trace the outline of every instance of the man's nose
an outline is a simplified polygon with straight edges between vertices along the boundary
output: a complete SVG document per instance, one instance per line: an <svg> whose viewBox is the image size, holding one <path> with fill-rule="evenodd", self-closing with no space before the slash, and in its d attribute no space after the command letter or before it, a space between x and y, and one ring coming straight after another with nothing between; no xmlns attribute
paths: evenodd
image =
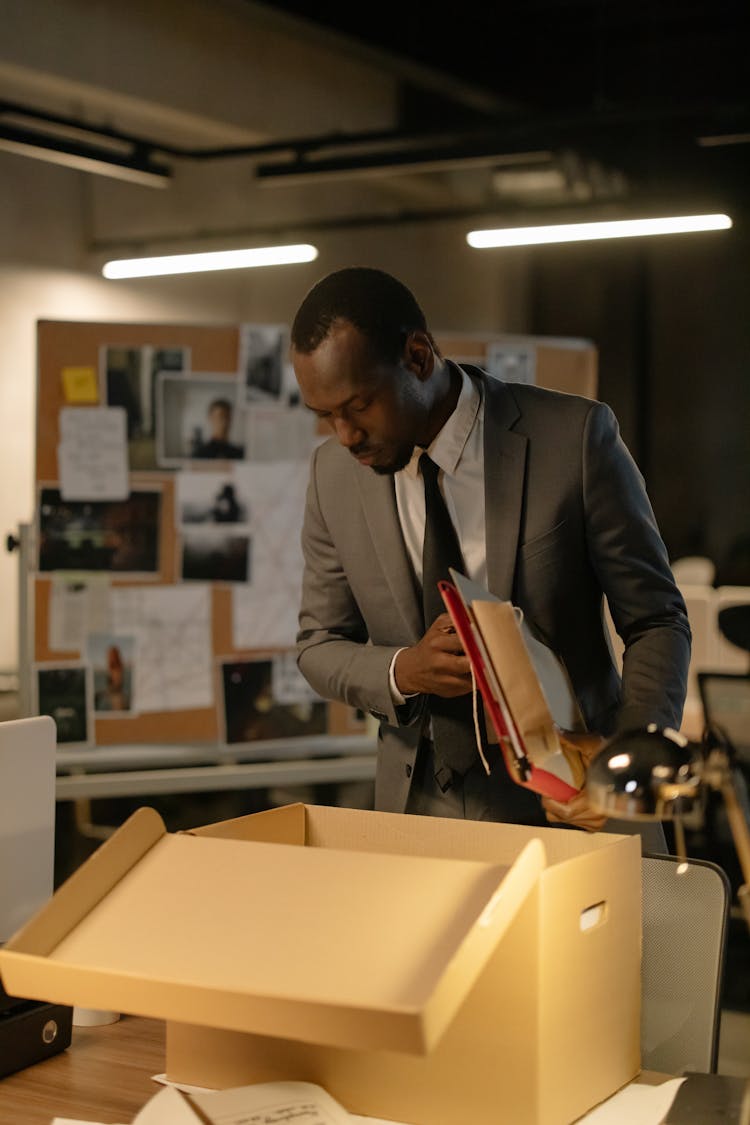
<svg viewBox="0 0 750 1125"><path fill-rule="evenodd" d="M360 427L354 425L348 420L344 418L339 418L334 421L334 428L337 439L346 449L351 448L361 442L365 436Z"/></svg>

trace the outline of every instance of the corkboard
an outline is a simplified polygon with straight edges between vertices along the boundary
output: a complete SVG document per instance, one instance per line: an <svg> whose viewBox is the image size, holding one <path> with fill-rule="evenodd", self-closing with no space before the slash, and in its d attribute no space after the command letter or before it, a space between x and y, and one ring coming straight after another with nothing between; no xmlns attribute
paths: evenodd
<svg viewBox="0 0 750 1125"><path fill-rule="evenodd" d="M37 329L38 393L36 459L37 496L41 486L56 487L58 483L57 453L61 407L72 404L64 396L62 370L70 368L94 368L98 377L102 346L190 348L192 372L235 376L238 365L239 326L207 326L39 321ZM95 745L142 744L217 743L222 735L220 660L270 658L279 650L235 648L232 642L231 589L217 583L211 590L211 625L216 707L94 718L92 740ZM159 530L159 573L132 580L126 573L112 577L111 586L152 586L179 582L177 538L174 515L175 471L130 473L131 490L159 488L162 497ZM82 661L82 654L49 648L49 627L52 574L36 571L33 576L34 662L55 666ZM364 718L342 704L328 705L327 730L333 734L364 734Z"/></svg>
<svg viewBox="0 0 750 1125"><path fill-rule="evenodd" d="M98 376L102 346L190 348L192 372L235 376L238 366L239 330L238 325L210 326L42 321L37 325L38 371L36 466L36 488L58 485L57 453L61 407L70 404L64 393L62 371L73 368L94 368ZM218 583L211 589L211 627L216 707L146 713L94 719L92 740L95 745L148 743L161 744L196 742L216 743L222 739L220 660L270 658L274 651L237 649L232 644L231 591ZM435 336L443 355L485 366L489 347L494 343L517 347L533 354L534 382L544 387L595 397L597 382L597 350L586 341L444 333ZM175 471L131 472L130 490L160 489L159 572L137 579L138 587L179 583L174 503ZM33 579L34 662L51 666L80 661L82 654L52 650L48 645L52 574L35 571ZM330 734L357 734L366 732L364 716L341 704L328 705L327 728ZM134 585L137 580L125 574L112 577L112 586Z"/></svg>

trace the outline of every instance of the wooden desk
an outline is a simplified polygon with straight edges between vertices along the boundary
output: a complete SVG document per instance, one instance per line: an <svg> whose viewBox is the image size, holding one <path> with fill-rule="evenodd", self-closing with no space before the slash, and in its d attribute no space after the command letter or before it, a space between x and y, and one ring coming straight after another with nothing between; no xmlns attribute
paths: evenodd
<svg viewBox="0 0 750 1125"><path fill-rule="evenodd" d="M161 1021L123 1015L117 1023L96 1027L74 1027L72 1045L62 1054L0 1080L0 1125L50 1125L55 1116L68 1117L114 1125L129 1125L135 1115L160 1088L150 1078L165 1069L165 1024ZM660 1085L668 1076L643 1071L636 1082Z"/></svg>
<svg viewBox="0 0 750 1125"><path fill-rule="evenodd" d="M72 1045L63 1053L0 1080L0 1125L49 1125L55 1116L59 1116L126 1125L160 1087L149 1079L165 1070L165 1026L163 1022L123 1015L117 1023L94 1027L73 1027Z"/></svg>

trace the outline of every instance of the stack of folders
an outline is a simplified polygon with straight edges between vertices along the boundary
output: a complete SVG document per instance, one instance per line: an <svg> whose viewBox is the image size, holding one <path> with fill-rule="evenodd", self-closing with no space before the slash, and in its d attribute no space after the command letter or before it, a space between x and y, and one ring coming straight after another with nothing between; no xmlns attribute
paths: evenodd
<svg viewBox="0 0 750 1125"><path fill-rule="evenodd" d="M585 768L579 751L560 735L562 731L579 731L585 728L565 667L559 657L534 634L521 613L511 602L502 600L455 570L450 570L451 582L440 582L440 592L471 665L476 687L481 695L490 724L487 729L491 742L493 730L502 751L509 774L518 784L559 801L569 801L585 783Z"/></svg>

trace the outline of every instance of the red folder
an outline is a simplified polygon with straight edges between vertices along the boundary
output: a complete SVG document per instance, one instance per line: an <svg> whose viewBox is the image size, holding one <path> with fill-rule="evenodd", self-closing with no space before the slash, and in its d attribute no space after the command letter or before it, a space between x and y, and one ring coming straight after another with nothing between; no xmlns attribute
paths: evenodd
<svg viewBox="0 0 750 1125"><path fill-rule="evenodd" d="M509 775L519 785L560 802L566 802L578 793L578 789L548 770L535 766L529 755L507 705L478 628L467 605L455 585L447 581L440 581L438 587L470 663L487 712L497 735Z"/></svg>

